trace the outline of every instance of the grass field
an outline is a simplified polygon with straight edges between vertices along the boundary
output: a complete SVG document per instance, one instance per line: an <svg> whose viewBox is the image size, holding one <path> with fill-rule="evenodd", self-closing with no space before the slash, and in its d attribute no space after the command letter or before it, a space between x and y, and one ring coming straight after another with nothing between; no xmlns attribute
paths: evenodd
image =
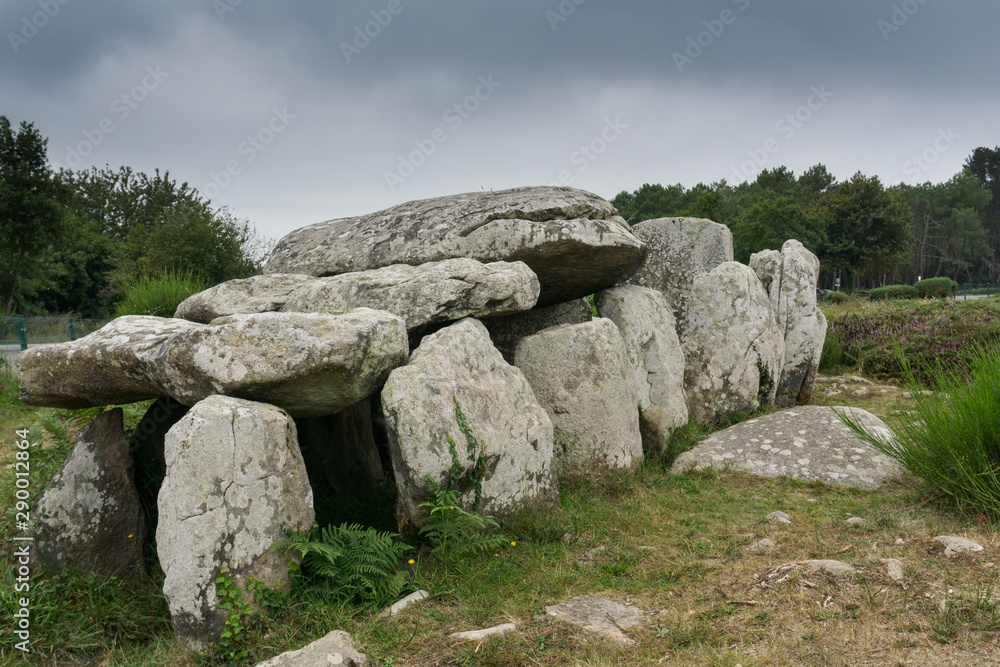
<svg viewBox="0 0 1000 667"><path fill-rule="evenodd" d="M598 485L564 486L557 511L516 517L504 525L505 548L444 567L422 550L406 568L412 588L426 588L432 596L393 619L378 619L378 609L303 598L278 607L249 625L245 643L248 665L307 643L334 629L349 631L373 665L743 665L987 665L1000 661L997 555L1000 541L995 525L976 512L963 513L935 501L914 477L905 477L875 492L729 472L670 475L663 461L649 461L637 472L613 477ZM154 564L147 581L128 583L70 574L42 574L32 584L32 664L132 666L225 664L210 657L190 654L174 641L161 589L162 575ZM0 486L5 522L0 531L5 576L0 592L7 619L13 609L11 444L16 429L29 428L37 449L32 456L34 490L59 467L82 420L72 412L32 409L17 402L9 375L0 387L0 454L6 464ZM584 593L636 604L645 612L645 623L628 633L635 643L627 646L591 637L545 618L544 607ZM905 420L914 398L897 384L853 378L817 383L815 403L861 406L891 420ZM513 621L518 630L495 641L455 643L447 637L452 632L486 627ZM983 551L950 559L936 551L934 536L963 535L985 546ZM805 559L835 559L855 567L858 573L843 580L796 565ZM25 665L7 623L0 637L0 663ZM883 558L900 559L905 571L901 584L889 577ZM745 548L766 536L777 544L770 552L749 553ZM790 514L792 524L767 523L763 518L776 509ZM688 429L681 441L687 446L707 429ZM852 516L866 520L860 526L845 523ZM142 413L134 407L128 414L132 423Z"/></svg>

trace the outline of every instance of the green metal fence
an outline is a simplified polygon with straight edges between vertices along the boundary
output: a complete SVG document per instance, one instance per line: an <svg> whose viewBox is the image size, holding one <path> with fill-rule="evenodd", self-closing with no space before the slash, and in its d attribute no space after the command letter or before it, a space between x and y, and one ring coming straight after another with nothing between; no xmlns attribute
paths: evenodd
<svg viewBox="0 0 1000 667"><path fill-rule="evenodd" d="M997 287L989 283L967 283L959 286L955 294L955 299L960 299L967 298L971 296L984 296L989 297L997 294Z"/></svg>
<svg viewBox="0 0 1000 667"><path fill-rule="evenodd" d="M109 320L101 320L67 317L35 317L14 316L7 318L0 318L0 345L10 346L15 345L24 351L30 345L71 341L86 335L104 326Z"/></svg>

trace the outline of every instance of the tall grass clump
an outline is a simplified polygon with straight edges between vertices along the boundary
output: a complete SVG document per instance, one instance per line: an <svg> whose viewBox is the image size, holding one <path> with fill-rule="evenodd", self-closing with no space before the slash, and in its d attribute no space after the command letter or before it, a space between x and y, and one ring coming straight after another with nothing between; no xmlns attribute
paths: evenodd
<svg viewBox="0 0 1000 667"><path fill-rule="evenodd" d="M842 366L845 362L845 352L844 347L837 332L831 330L827 332L822 349L819 367L820 371L827 372Z"/></svg>
<svg viewBox="0 0 1000 667"><path fill-rule="evenodd" d="M149 315L172 318L180 303L193 294L203 291L206 287L204 281L190 271L180 272L171 270L159 275L131 277L120 281L119 285L123 293L121 300L115 305L114 318L129 315Z"/></svg>
<svg viewBox="0 0 1000 667"><path fill-rule="evenodd" d="M901 352L897 351L907 384L913 393L916 403L915 414L911 413L898 427L896 437L869 431L845 415L840 418L867 443L898 462L941 495L950 499L961 508L979 511L1000 519L1000 348L978 348L969 372L946 371L940 368L931 372L938 391L930 393L920 391L921 385Z"/></svg>

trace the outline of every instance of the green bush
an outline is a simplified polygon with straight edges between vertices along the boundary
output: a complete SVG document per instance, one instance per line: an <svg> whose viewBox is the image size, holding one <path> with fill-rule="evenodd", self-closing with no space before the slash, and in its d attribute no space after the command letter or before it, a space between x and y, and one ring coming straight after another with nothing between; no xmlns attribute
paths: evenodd
<svg viewBox="0 0 1000 667"><path fill-rule="evenodd" d="M115 305L114 318L129 315L150 315L162 317L173 317L178 305L190 296L207 288L202 280L190 272L169 271L157 276L143 276L123 280L118 283L123 292L123 298Z"/></svg>
<svg viewBox="0 0 1000 667"><path fill-rule="evenodd" d="M905 285L891 285L872 289L869 292L869 299L874 301L894 299L895 300L916 299L919 295L918 291L915 286Z"/></svg>
<svg viewBox="0 0 1000 667"><path fill-rule="evenodd" d="M828 292L822 296L821 301L833 304L841 304L849 301L851 297L847 294L843 292Z"/></svg>
<svg viewBox="0 0 1000 667"><path fill-rule="evenodd" d="M922 280L916 283L915 288L921 298L946 298L952 296L958 288L958 284L954 281L946 277L936 277Z"/></svg>
<svg viewBox="0 0 1000 667"><path fill-rule="evenodd" d="M917 403L915 411L897 426L895 439L882 433L870 433L857 423L841 414L842 420L877 450L896 460L941 495L950 499L961 508L984 512L995 518L1000 518L1000 388L1000 349L977 349L970 373L938 370L932 372L937 391L930 394L919 391L922 387L901 352L896 351L907 382Z"/></svg>

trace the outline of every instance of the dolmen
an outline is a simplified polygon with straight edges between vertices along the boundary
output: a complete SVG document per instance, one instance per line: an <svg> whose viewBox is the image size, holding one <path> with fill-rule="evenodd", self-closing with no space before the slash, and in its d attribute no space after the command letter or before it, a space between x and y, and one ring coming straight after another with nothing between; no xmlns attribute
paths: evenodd
<svg viewBox="0 0 1000 667"><path fill-rule="evenodd" d="M819 261L794 240L744 266L734 262L729 228L707 220L676 218L628 224L608 201L585 191L562 187L525 187L410 202L368 215L332 220L296 230L279 241L260 275L216 285L182 302L172 319L129 315L78 341L29 349L19 357L20 397L27 404L63 408L110 406L157 399L127 442L119 413L100 417L86 430L43 503L54 509L35 524L44 563L92 567L100 553L116 552L103 569L128 577L141 571L142 540L154 536L176 634L188 646L201 650L216 641L226 619L217 599L216 578L223 571L252 603L250 576L270 587L288 586L286 558L270 548L285 531L311 527L317 495L357 495L389 479L397 487L400 530L414 531L425 517L421 505L440 489L456 489L466 510L497 515L557 503L560 480L599 477L666 453L671 435L691 419L708 422L725 413L809 398L826 329L814 301ZM147 537L144 515L155 521ZM53 535L73 535L72 544Z"/></svg>

